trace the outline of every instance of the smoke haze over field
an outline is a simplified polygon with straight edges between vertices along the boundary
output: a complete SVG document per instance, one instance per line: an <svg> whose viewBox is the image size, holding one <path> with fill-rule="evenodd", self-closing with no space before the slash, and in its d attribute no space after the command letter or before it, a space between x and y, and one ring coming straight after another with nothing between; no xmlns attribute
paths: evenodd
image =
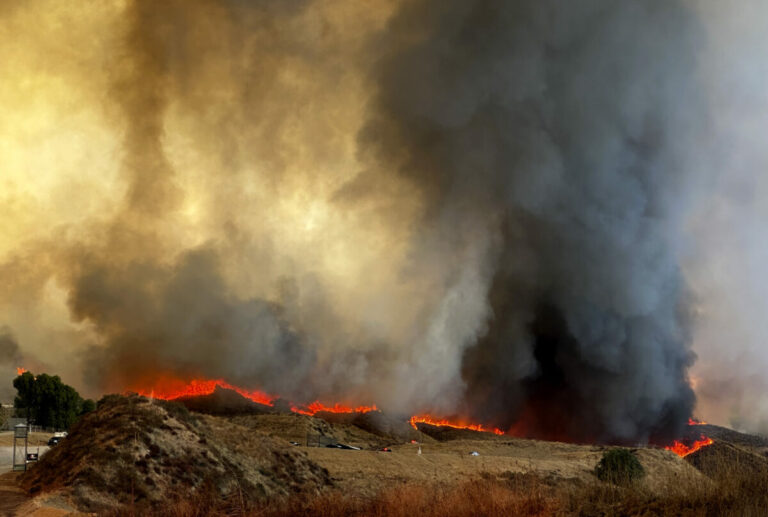
<svg viewBox="0 0 768 517"><path fill-rule="evenodd" d="M298 401L323 400L376 404L391 411L454 413L535 436L602 441L664 440L678 435L696 404L687 373L699 352L703 387L727 378L735 383L730 400L711 400L703 390L699 408L720 416L725 406L744 416L736 375L708 374L707 363L724 351L701 308L719 304L741 276L708 281L707 265L756 251L735 241L726 253L710 240L758 213L737 213L717 219L716 233L706 233L710 202L732 200L729 159L713 162L712 142L730 142L752 151L751 143L719 122L721 114L748 115L730 103L719 66L741 50L716 23L717 7L680 1L452 1L425 0L378 2L188 0L89 2L70 7L51 0L0 8L0 41L9 58L0 63L0 104L7 115L0 123L0 197L7 215L0 223L0 323L14 336L23 356L41 358L72 384L94 392L143 388L163 376L217 378ZM729 76L746 90L756 84L739 68ZM745 151L744 178L760 159ZM741 225L745 244L760 229Z"/></svg>

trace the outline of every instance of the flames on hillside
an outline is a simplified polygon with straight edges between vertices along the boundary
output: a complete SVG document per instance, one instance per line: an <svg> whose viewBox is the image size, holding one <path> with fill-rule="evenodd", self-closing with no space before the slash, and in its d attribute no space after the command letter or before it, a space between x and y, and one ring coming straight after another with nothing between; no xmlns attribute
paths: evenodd
<svg viewBox="0 0 768 517"><path fill-rule="evenodd" d="M699 439L676 440L670 445L665 447L665 449L673 452L679 456L684 457L714 443L714 440L701 433ZM688 427L709 425L706 422L692 418L688 418Z"/></svg>
<svg viewBox="0 0 768 517"><path fill-rule="evenodd" d="M234 391L245 398L262 405L274 407L276 402L280 397L268 394L259 390L248 390L233 385L221 379L195 379L187 381L169 377L164 377L155 381L151 389L139 388L130 390L147 397L168 400L190 397L209 395L213 393L217 387ZM306 404L300 404L292 403L290 407L293 412L310 416L321 412L338 413L364 413L378 410L375 404L370 406L349 406L338 403L327 405L317 400Z"/></svg>
<svg viewBox="0 0 768 517"><path fill-rule="evenodd" d="M281 397L269 394L260 390L250 390L233 385L222 379L194 379L186 380L170 376L158 376L151 383L151 388L140 386L128 390L150 398L169 400L191 397L210 395L218 388L230 390L251 401L272 408ZM427 414L418 414L410 417L409 422L412 427L418 430L419 424L490 433L497 435L524 436L520 431L521 426L517 424L506 430L474 422L458 417L448 418ZM379 410L376 404L358 406L342 404L337 402L328 404L316 400L305 404L291 403L289 408L295 413L312 416L322 412L340 414L365 413ZM702 434L698 440L677 440L664 448L682 457L684 457L715 442ZM689 418L688 426L708 425L705 421ZM29 371L23 367L16 367L17 376Z"/></svg>
<svg viewBox="0 0 768 517"><path fill-rule="evenodd" d="M666 449L671 451L679 456L684 457L705 447L714 443L713 439L701 435L700 439L695 441L690 445L686 445L686 442L675 440L671 446L664 447Z"/></svg>
<svg viewBox="0 0 768 517"><path fill-rule="evenodd" d="M165 400L171 400L183 398L210 395L218 388L234 391L243 397L258 404L273 407L280 397L258 390L249 390L231 384L222 379L196 379L186 380L164 376L152 381L152 388L137 388L130 390L147 397ZM418 429L419 424L490 433L497 435L518 435L514 426L506 431L495 427L488 426L461 418L446 418L428 414L418 414L410 417L409 422L414 429ZM366 413L379 410L375 404L358 406L342 404L337 402L328 404L316 400L305 404L291 403L289 408L295 413L312 416L322 412L341 414ZM714 443L712 439L702 434L698 440L677 440L664 448L682 457ZM687 422L689 426L707 425L706 422L690 418ZM27 371L24 367L16 367L19 376Z"/></svg>
<svg viewBox="0 0 768 517"><path fill-rule="evenodd" d="M457 429L463 429L484 432L489 432L498 435L503 435L507 433L497 428L487 427L480 424L473 423L458 419L451 419L439 418L429 415L415 415L410 418L410 425L418 430L418 424L422 423L439 427L449 427Z"/></svg>
<svg viewBox="0 0 768 517"><path fill-rule="evenodd" d="M162 377L153 381L150 389L141 387L130 390L147 397L168 400L190 397L210 395L218 388L232 390L245 398L262 405L274 407L280 397L258 390L250 390L235 386L221 379L200 379L184 380L172 377ZM409 422L414 429L418 429L419 423L433 426L492 433L496 435L518 436L515 425L506 431L462 418L446 418L428 414L418 414L410 417ZM327 404L316 400L308 403L299 403L291 402L290 409L295 413L312 416L323 412L340 414L365 413L379 410L375 404L358 406L342 404L337 402ZM700 439L692 442L688 440L676 440L670 445L663 447L679 456L684 457L715 442L702 434ZM706 425L706 422L690 418L688 422L688 426Z"/></svg>

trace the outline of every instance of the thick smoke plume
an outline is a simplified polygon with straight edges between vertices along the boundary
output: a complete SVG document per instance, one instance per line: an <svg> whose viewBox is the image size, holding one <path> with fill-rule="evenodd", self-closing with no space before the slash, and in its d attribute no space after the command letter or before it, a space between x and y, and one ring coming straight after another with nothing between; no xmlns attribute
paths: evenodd
<svg viewBox="0 0 768 517"><path fill-rule="evenodd" d="M93 391L149 388L159 378L218 378L299 401L321 400L372 403L391 411L455 413L529 435L595 441L659 441L678 435L695 405L687 374L692 361L688 290L681 269L685 224L707 175L696 152L707 137L709 102L698 59L708 35L699 13L682 1L444 1L363 2L194 0L102 2L67 8L52 0L36 0L17 8L0 8L0 42L10 55L0 73L18 78L0 87L0 101L12 115L0 122L1 154L10 171L2 199L16 225L0 227L0 280L6 292L0 308L23 345Z"/></svg>
<svg viewBox="0 0 768 517"><path fill-rule="evenodd" d="M488 304L474 319L475 333L450 352L463 355L462 370L470 412L505 429L521 418L525 432L581 439L624 440L677 431L691 412L694 397L685 377L691 359L682 311L683 286L675 243L683 207L687 155L704 120L694 65L699 30L693 15L678 2L581 2L565 7L559 2L477 2L419 2L407 6L392 22L393 39L404 44L386 56L379 74L381 116L366 131L381 160L400 156L399 171L423 190L430 207L425 217L424 253L443 247L433 260L457 260L451 276L442 280L459 288L466 271L475 269L474 292L461 292L467 306Z"/></svg>

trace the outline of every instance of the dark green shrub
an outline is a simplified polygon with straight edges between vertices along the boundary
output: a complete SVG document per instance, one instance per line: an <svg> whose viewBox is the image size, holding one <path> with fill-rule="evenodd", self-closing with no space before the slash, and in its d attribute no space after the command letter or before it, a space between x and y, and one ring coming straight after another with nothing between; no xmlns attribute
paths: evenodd
<svg viewBox="0 0 768 517"><path fill-rule="evenodd" d="M616 484L627 484L641 478L645 475L645 471L637 457L629 449L617 448L606 451L595 469L595 474L600 480Z"/></svg>

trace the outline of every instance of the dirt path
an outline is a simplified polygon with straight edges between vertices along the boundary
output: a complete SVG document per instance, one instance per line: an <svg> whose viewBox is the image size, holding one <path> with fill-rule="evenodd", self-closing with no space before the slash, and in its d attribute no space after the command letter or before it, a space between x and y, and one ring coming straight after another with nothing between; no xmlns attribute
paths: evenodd
<svg viewBox="0 0 768 517"><path fill-rule="evenodd" d="M30 498L16 485L16 479L19 474L18 472L6 472L0 476L0 517L11 517L15 515L18 508Z"/></svg>

